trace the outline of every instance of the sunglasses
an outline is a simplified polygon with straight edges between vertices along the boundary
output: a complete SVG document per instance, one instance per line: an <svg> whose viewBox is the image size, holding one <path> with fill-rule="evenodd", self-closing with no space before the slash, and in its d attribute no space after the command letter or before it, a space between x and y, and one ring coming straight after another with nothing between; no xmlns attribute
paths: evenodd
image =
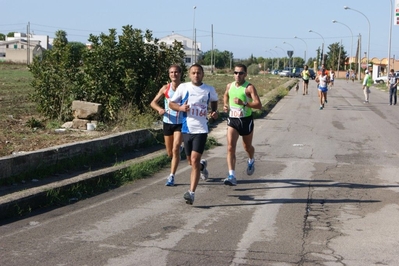
<svg viewBox="0 0 399 266"><path fill-rule="evenodd" d="M244 72L240 72L234 71L234 74L237 75L242 75L246 73Z"/></svg>

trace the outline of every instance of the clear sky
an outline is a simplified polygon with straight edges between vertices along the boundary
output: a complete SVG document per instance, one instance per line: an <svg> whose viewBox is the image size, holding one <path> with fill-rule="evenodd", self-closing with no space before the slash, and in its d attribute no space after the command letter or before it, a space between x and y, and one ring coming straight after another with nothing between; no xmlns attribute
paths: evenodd
<svg viewBox="0 0 399 266"><path fill-rule="evenodd" d="M304 57L305 49L307 53L307 58L316 56L316 50L323 42L322 36L325 42L325 47L333 43L342 42L348 54L355 54L358 34L362 35L362 57L367 50L370 32L370 59L374 57L383 58L388 56L390 12L391 0L340 0L328 1L306 0L145 0L104 0L100 1L86 0L53 1L45 0L38 1L28 0L8 1L0 0L1 11L0 16L0 33L6 34L13 31L26 32L28 21L32 33L53 37L56 30L65 30L69 41L77 41L86 43L90 33L98 36L101 32L108 33L109 28L115 28L118 33L122 33L122 26L131 25L135 28L152 30L154 37L161 38L174 32L193 39L193 28L196 28L196 41L201 43L203 52L212 49L211 25L213 25L213 44L217 50L233 52L235 58L247 58L252 55L256 57L284 57L287 50L294 50L294 56ZM399 25L392 25L392 36L391 57L399 58ZM392 7L395 12L395 0L392 0ZM345 10L343 6L348 6L353 10ZM340 23L332 23L333 19ZM370 21L370 31L367 19Z"/></svg>

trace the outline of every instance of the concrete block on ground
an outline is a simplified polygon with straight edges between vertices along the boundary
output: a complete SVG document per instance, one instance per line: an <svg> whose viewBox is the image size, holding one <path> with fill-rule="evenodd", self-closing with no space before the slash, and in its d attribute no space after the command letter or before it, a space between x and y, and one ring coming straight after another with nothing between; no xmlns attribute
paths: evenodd
<svg viewBox="0 0 399 266"><path fill-rule="evenodd" d="M75 118L82 119L94 120L98 119L100 114L102 110L102 105L97 103L88 102L82 101L73 101L72 103L72 107L73 115Z"/></svg>

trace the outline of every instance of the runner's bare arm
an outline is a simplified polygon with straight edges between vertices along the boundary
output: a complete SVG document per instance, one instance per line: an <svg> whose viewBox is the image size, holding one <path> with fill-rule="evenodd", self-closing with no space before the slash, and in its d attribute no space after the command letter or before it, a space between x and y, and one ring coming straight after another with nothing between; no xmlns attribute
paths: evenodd
<svg viewBox="0 0 399 266"><path fill-rule="evenodd" d="M227 84L223 98L223 111L226 112L229 110L229 96L228 94L230 86L231 83Z"/></svg>
<svg viewBox="0 0 399 266"><path fill-rule="evenodd" d="M150 105L153 109L157 111L160 115L163 115L165 113L165 109L160 106L159 103L159 102L164 96L165 91L167 87L167 85L164 85L159 91L152 101Z"/></svg>
<svg viewBox="0 0 399 266"><path fill-rule="evenodd" d="M252 98L253 101L247 103L247 106L254 109L261 109L262 107L262 105L259 96L255 87L251 84L246 88L246 92L249 97Z"/></svg>

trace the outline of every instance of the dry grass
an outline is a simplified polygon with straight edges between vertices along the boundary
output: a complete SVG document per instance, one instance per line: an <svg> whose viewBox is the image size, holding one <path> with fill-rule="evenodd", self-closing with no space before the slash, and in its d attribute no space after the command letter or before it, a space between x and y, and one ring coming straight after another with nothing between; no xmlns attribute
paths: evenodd
<svg viewBox="0 0 399 266"><path fill-rule="evenodd" d="M30 100L29 95L34 91L30 85L32 77L26 65L8 64L0 63L0 155L1 157L17 153L36 150L48 147L90 139L123 131L130 129L123 124L110 126L105 126L103 131L86 131L82 130L68 131L61 134L54 131L63 123L59 121L48 121L42 118L35 108L35 104ZM262 96L274 89L289 79L267 74L265 75L248 76L247 80L254 84L257 89L260 96ZM234 81L232 71L231 74L221 74L213 75L207 74L204 79L204 82L215 87L219 95L220 110L223 103L223 96L227 83ZM148 117L154 118L153 114ZM43 124L43 128L38 125Z"/></svg>

